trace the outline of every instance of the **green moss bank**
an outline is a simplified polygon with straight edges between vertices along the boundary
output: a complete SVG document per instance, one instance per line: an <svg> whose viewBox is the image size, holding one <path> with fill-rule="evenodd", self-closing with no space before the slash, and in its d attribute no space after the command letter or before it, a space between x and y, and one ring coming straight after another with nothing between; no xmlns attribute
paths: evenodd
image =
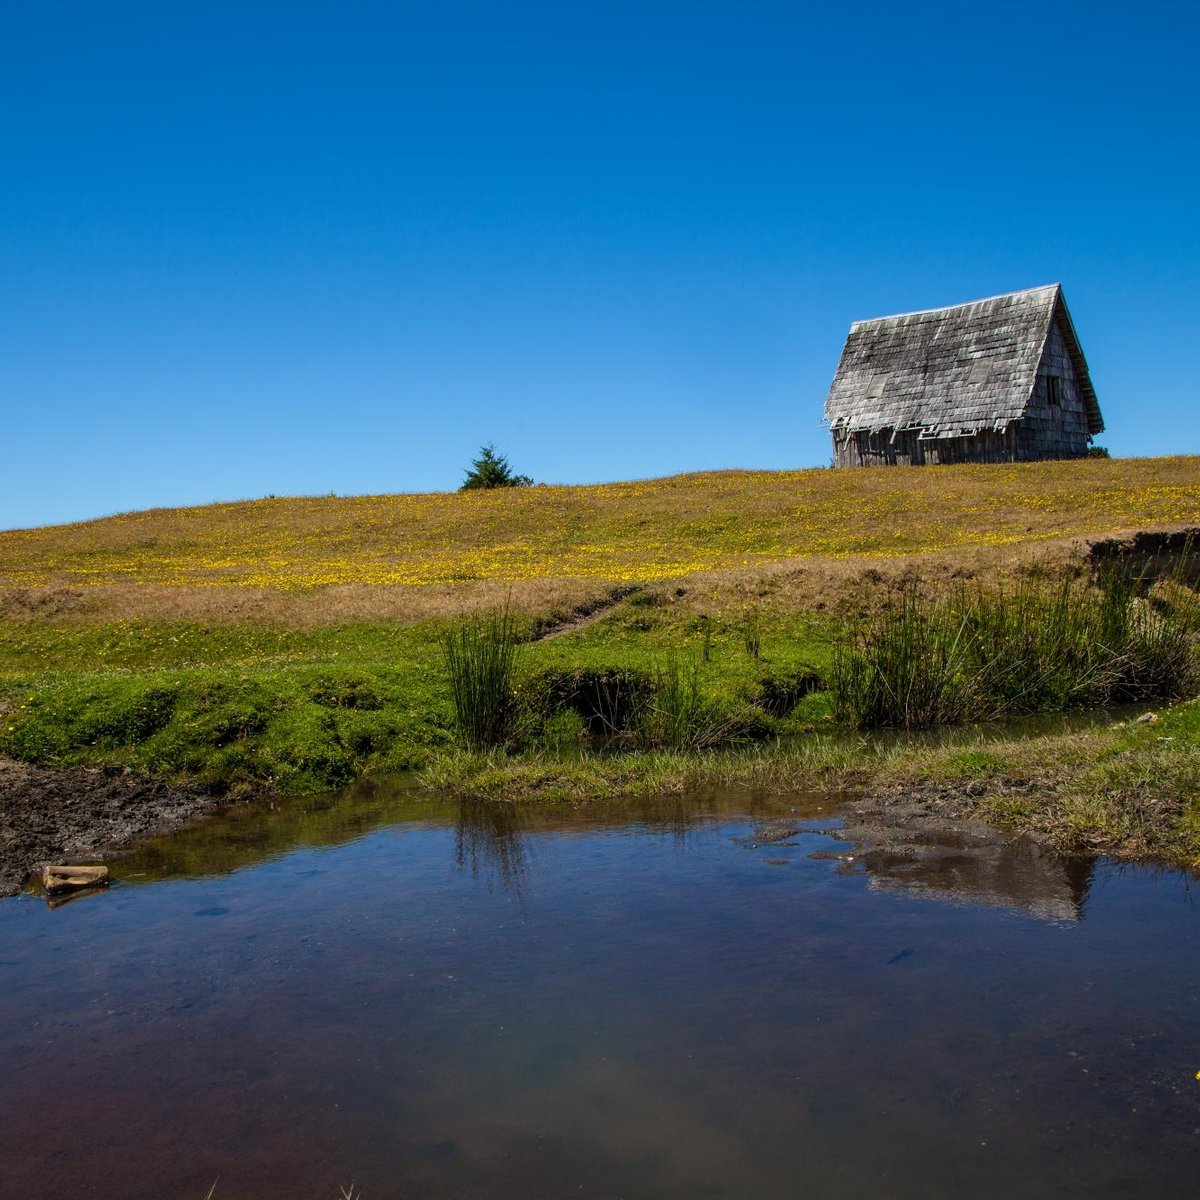
<svg viewBox="0 0 1200 1200"><path fill-rule="evenodd" d="M449 622L359 623L299 630L245 623L40 621L32 619L0 622L0 754L46 766L126 766L203 786L220 795L270 789L301 794L335 788L360 775L421 767L452 746L453 708L441 646ZM741 612L719 620L670 602L665 596L630 596L594 625L520 646L519 677L526 683L580 672L652 674L666 662L688 662L705 694L722 712L746 709L780 674L828 660L831 629L806 617L782 613L770 620L765 648L747 652ZM526 735L558 744L580 734L570 721L523 731ZM775 718L756 708L762 737L776 732ZM533 637L541 627L536 615L521 618L523 636Z"/></svg>

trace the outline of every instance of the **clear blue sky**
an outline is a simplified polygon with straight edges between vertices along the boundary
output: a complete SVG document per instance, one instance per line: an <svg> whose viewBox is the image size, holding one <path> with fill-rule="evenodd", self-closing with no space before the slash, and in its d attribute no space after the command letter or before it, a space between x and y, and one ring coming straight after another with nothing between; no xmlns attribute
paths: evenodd
<svg viewBox="0 0 1200 1200"><path fill-rule="evenodd" d="M1200 452L1198 167L1200 3L822 3L340 3L38 3L7 4L0 19L0 528L48 523L143 507L275 494L453 489L480 442L493 439L518 469L548 483L607 480L719 467L800 467L829 461L820 408L851 320L1063 281L1109 427L1102 439L1118 455Z"/></svg>

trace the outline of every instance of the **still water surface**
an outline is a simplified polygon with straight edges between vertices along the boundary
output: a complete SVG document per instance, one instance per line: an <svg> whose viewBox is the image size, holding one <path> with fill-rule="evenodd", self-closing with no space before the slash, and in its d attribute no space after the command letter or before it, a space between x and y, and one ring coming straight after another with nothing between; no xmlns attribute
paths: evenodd
<svg viewBox="0 0 1200 1200"><path fill-rule="evenodd" d="M543 1198L1177 1196L1195 1191L1200 1151L1200 922L1185 875L1043 859L1022 846L979 849L943 837L926 855L857 847L831 796L767 802L735 794L580 812L499 809L419 800L398 786L372 785L335 797L230 813L116 862L114 888L53 909L32 895L0 903L0 1190L4 1195L201 1200L219 1176L215 1200L332 1199L353 1180L366 1200Z"/></svg>

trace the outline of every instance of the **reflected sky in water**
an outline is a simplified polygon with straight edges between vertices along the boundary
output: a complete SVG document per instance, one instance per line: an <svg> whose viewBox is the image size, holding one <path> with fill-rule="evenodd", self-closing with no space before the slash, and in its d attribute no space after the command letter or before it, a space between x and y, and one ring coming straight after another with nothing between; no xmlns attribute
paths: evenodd
<svg viewBox="0 0 1200 1200"><path fill-rule="evenodd" d="M1050 859L975 829L912 828L899 837L817 795L778 803L739 794L620 804L585 811L435 802L379 783L343 795L233 812L114 863L115 887L53 911L32 895L0 904L0 1156L11 1193L121 1197L203 1196L219 1174L218 1198L329 1196L354 1179L367 1200L419 1197L1176 1196L1200 1148L1198 931L1188 880L1182 875Z"/></svg>

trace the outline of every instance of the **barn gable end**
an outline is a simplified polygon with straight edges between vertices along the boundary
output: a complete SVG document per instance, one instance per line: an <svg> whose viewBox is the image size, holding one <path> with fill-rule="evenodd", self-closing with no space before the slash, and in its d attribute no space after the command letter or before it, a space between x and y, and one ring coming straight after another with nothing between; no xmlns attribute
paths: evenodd
<svg viewBox="0 0 1200 1200"><path fill-rule="evenodd" d="M1091 435L1104 428L1079 342L1058 284L952 307L860 322L852 325L825 407L837 465L915 464L966 461L1004 461L1084 455Z"/></svg>

